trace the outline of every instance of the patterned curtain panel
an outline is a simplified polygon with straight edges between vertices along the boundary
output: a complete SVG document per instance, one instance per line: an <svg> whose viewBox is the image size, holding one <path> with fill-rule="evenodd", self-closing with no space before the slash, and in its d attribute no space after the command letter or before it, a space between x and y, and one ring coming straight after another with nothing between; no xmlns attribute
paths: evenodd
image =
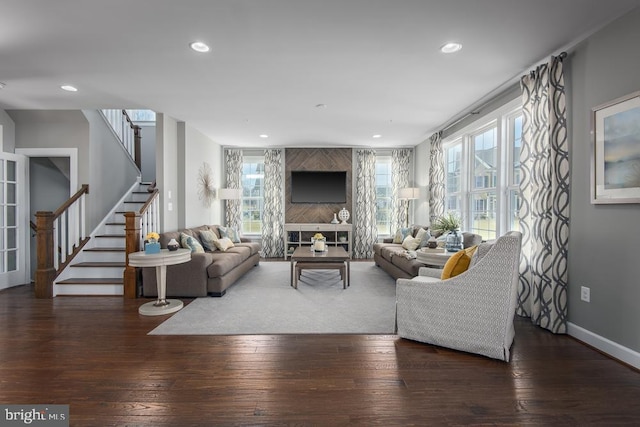
<svg viewBox="0 0 640 427"><path fill-rule="evenodd" d="M263 185L264 187L264 193L262 223L262 257L284 257L284 242L283 238L284 228L284 215L283 196L284 186L282 185L283 177L283 151L279 149L272 149L264 151L264 164L265 168Z"/></svg>
<svg viewBox="0 0 640 427"><path fill-rule="evenodd" d="M430 139L430 157L429 162L430 166L429 175L429 210L431 224L437 218L445 214L445 173L444 154L442 144L442 134L439 132L432 135Z"/></svg>
<svg viewBox="0 0 640 427"><path fill-rule="evenodd" d="M398 199L399 189L409 187L409 173L413 150L411 149L397 149L392 151L392 190L391 213L391 230L393 234L399 227L405 227L407 223L407 214L406 205L408 201Z"/></svg>
<svg viewBox="0 0 640 427"><path fill-rule="evenodd" d="M242 188L241 181L243 158L242 151L237 149L230 149L225 151L226 173L226 188L240 189ZM241 200L225 200L225 216L226 226L234 227L241 231Z"/></svg>
<svg viewBox="0 0 640 427"><path fill-rule="evenodd" d="M567 132L567 121L563 67L561 59L553 56L550 62L539 67L521 79L523 106L523 125L522 148L520 153L521 169L521 184L520 228L523 234L523 258L521 263L517 315L531 317L532 322L555 333L567 333L567 300L568 278L567 255L568 250L570 173Z"/></svg>
<svg viewBox="0 0 640 427"><path fill-rule="evenodd" d="M373 244L377 242L377 226L376 215L377 211L376 198L376 171L375 167L376 159L376 155L374 150L356 150L355 187L356 188L355 203L355 213L353 223L353 240L352 258L361 259L373 258Z"/></svg>

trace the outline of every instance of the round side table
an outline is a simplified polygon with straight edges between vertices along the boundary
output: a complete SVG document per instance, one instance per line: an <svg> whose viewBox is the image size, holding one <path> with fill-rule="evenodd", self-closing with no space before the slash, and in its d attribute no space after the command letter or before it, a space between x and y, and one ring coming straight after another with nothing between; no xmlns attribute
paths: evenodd
<svg viewBox="0 0 640 427"><path fill-rule="evenodd" d="M175 299L166 299L166 266L188 262L191 258L191 250L182 248L175 251L170 251L164 248L158 254L148 254L142 251L129 254L129 265L136 267L156 267L156 274L158 299L154 302L148 302L139 307L139 314L151 316L169 314L179 311L183 306L183 301Z"/></svg>

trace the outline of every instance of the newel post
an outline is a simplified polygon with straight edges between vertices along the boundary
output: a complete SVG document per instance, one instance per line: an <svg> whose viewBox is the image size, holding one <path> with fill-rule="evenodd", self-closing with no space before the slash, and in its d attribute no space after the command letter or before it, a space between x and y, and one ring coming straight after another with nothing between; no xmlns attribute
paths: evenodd
<svg viewBox="0 0 640 427"><path fill-rule="evenodd" d="M127 212L124 214L125 218L125 234L126 238L125 249L126 254L125 258L126 262L123 276L124 294L124 298L134 299L138 297L137 290L137 278L138 276L135 267L129 265L129 254L140 250L140 214L136 212Z"/></svg>
<svg viewBox="0 0 640 427"><path fill-rule="evenodd" d="M35 274L35 298L53 298L53 282L56 276L56 270L54 266L54 213L40 211L35 214L37 231L36 236L37 267Z"/></svg>

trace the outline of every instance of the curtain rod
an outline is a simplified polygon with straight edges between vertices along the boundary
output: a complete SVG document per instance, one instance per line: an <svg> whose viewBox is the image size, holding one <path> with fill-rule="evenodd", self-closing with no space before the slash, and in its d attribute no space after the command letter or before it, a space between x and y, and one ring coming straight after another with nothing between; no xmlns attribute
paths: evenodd
<svg viewBox="0 0 640 427"><path fill-rule="evenodd" d="M439 132L443 133L449 129L453 127L467 118L473 115L477 115L481 113L482 109L486 106L492 101L501 95L500 93L491 99L483 103L483 104L472 111L464 115L458 119L442 128ZM562 62L567 56L567 51L562 51L557 56Z"/></svg>

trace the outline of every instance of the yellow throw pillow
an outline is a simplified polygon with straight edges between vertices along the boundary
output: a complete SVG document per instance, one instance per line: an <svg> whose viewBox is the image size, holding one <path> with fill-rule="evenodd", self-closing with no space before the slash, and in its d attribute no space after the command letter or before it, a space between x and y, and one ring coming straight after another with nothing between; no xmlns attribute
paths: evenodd
<svg viewBox="0 0 640 427"><path fill-rule="evenodd" d="M469 267L471 259L477 248L477 246L472 246L456 253L451 256L448 260L444 267L441 275L441 279L444 280L454 277L466 271Z"/></svg>

